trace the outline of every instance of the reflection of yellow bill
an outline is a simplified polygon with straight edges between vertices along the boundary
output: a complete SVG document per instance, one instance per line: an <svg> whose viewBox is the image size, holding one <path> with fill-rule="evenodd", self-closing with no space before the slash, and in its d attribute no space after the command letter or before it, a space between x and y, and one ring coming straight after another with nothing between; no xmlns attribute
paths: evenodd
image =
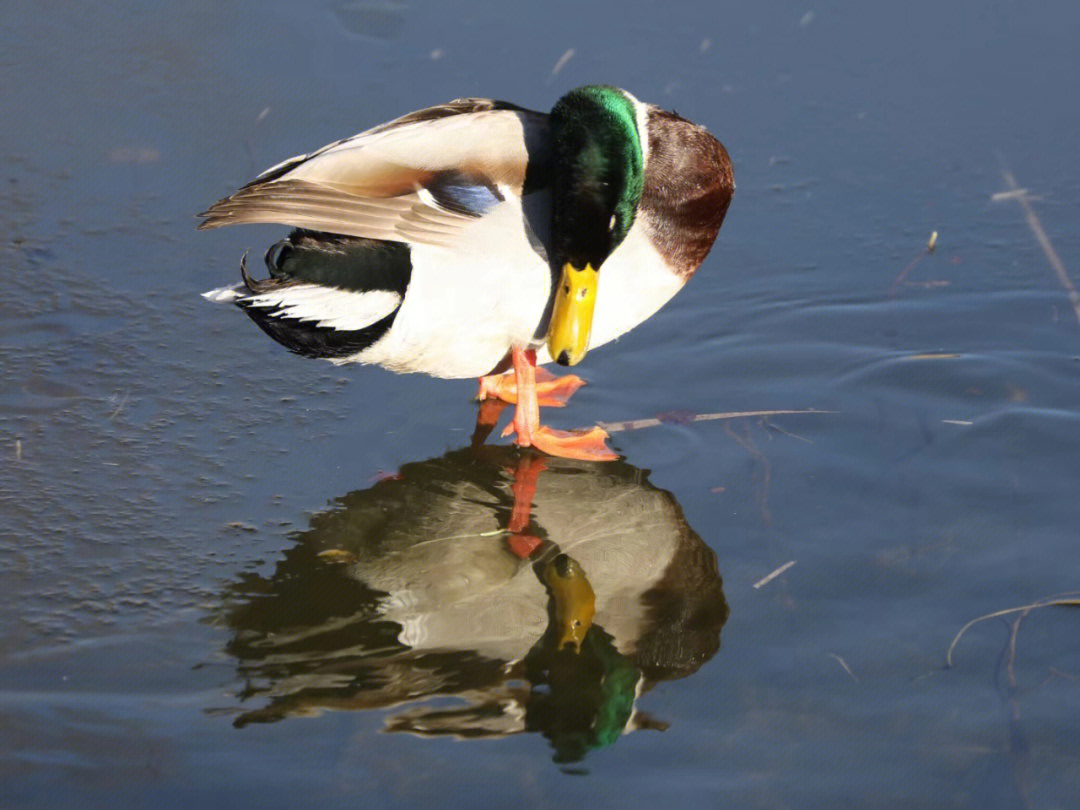
<svg viewBox="0 0 1080 810"><path fill-rule="evenodd" d="M587 351L591 330L596 299L598 272L588 263L581 269L568 262L563 267L555 298L548 334L548 346L552 358L562 365L575 365L583 359Z"/></svg>
<svg viewBox="0 0 1080 810"><path fill-rule="evenodd" d="M554 618L557 628L557 648L561 650L571 646L577 652L591 626L595 611L595 594L580 565L574 560L564 555L560 555L544 568L543 579L549 589L554 605Z"/></svg>

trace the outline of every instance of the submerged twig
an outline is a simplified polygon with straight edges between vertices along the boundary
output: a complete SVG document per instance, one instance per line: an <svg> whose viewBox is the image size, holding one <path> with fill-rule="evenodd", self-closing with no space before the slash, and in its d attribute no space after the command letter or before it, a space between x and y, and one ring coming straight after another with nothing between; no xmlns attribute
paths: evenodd
<svg viewBox="0 0 1080 810"><path fill-rule="evenodd" d="M1049 670L1050 674L1050 678L1055 677L1059 677L1074 683L1080 684L1080 677L1078 677L1055 667L1050 667Z"/></svg>
<svg viewBox="0 0 1080 810"><path fill-rule="evenodd" d="M547 83L550 84L572 58L575 56L576 52L574 48L568 48L560 57L555 64L548 78Z"/></svg>
<svg viewBox="0 0 1080 810"><path fill-rule="evenodd" d="M1040 221L1031 204L1027 190L1020 187L1010 170L1003 165L1002 174L1009 187L1008 192L999 193L992 196L991 200L1015 199L1023 207L1026 220L1044 254L1067 295L1076 315L1078 322L1080 322L1080 293L1068 275L1066 269L1043 228Z"/></svg>
<svg viewBox="0 0 1080 810"><path fill-rule="evenodd" d="M859 680L847 663L841 656L831 652L827 654L839 663L846 673L856 682Z"/></svg>
<svg viewBox="0 0 1080 810"><path fill-rule="evenodd" d="M1023 725L1018 692L1018 680L1016 674L1016 650L1019 628L1024 618L1031 612L1029 608L1020 612L1012 623L1005 666L1008 685L1003 695L1008 711L1009 732L1006 744L1006 753L1013 782L1025 808L1030 807L1031 773L1030 748Z"/></svg>
<svg viewBox="0 0 1080 810"><path fill-rule="evenodd" d="M128 400L129 394L125 393L122 399L114 410L107 417L106 421L110 423L122 412Z"/></svg>
<svg viewBox="0 0 1080 810"><path fill-rule="evenodd" d="M768 458L756 446L748 430L745 437L740 436L732 428L732 422L725 422L724 429L727 434L755 460L759 463L761 474L752 476L758 488L757 499L765 526L771 526L774 521L768 508L768 499L771 482L771 468Z"/></svg>
<svg viewBox="0 0 1080 810"><path fill-rule="evenodd" d="M763 418L764 427L780 433L785 436L810 444L814 443L813 441L804 437L782 428L778 425L769 422L767 418Z"/></svg>
<svg viewBox="0 0 1080 810"><path fill-rule="evenodd" d="M1016 613L1026 613L1037 608L1056 606L1063 606L1080 607L1080 598L1071 598L1067 599L1052 599L1012 608L992 612L978 617L965 624L956 635L949 646L946 656L946 667L950 668L952 664L952 653L961 638L968 629L975 624L986 620Z"/></svg>
<svg viewBox="0 0 1080 810"><path fill-rule="evenodd" d="M932 232L925 248L906 266L896 278L888 291L888 298L891 299L895 297L899 288L905 281L907 277L916 266L935 251L938 235L936 230Z"/></svg>

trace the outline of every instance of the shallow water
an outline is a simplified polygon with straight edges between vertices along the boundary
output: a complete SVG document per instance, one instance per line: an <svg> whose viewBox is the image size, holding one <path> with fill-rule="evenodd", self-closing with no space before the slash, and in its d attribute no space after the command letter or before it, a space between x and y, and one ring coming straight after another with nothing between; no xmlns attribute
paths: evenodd
<svg viewBox="0 0 1080 810"><path fill-rule="evenodd" d="M858 4L623 4L616 18L606 5L358 2L83 6L15 4L0 23L3 296L0 310L0 804L11 807L368 806L608 804L777 807L1072 807L1080 790L1080 628L1075 608L1049 607L974 624L943 666L951 640L971 618L1080 589L1074 551L1080 512L1080 323L1016 201L992 201L1012 170L1068 272L1080 274L1076 3ZM657 316L581 366L588 384L551 423L564 427L670 415L658 426L613 434L625 461L603 467L548 461L505 448L470 449L473 385L331 366L286 355L239 314L197 296L236 277L238 256L279 236L276 227L195 234L193 214L277 160L422 106L463 95L489 95L544 109L564 90L593 80L618 84L709 127L730 149L739 188L716 248L689 287ZM687 414L808 408L830 412L688 423ZM576 652L559 646L591 590L596 610ZM544 550L536 567L506 552L532 537ZM573 585L552 584L558 553Z"/></svg>

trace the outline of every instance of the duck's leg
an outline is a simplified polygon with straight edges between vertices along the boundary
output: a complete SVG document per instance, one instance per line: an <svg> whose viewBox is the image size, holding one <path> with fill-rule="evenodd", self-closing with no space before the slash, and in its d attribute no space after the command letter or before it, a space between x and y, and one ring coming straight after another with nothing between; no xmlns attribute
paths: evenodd
<svg viewBox="0 0 1080 810"><path fill-rule="evenodd" d="M586 382L576 375L572 374L559 377L542 368L535 368L538 405L542 407L564 407L569 398ZM515 372L509 372L505 374L480 377L479 384L478 399L483 402L492 398L511 404L516 404L518 395Z"/></svg>
<svg viewBox="0 0 1080 810"><path fill-rule="evenodd" d="M486 376L479 378L478 398L480 405L472 441L473 446L482 445L494 428L503 410L508 404L517 405L518 392L515 372L511 371L504 374ZM574 374L558 377L542 367L535 367L537 406L563 407L571 396L586 382Z"/></svg>
<svg viewBox="0 0 1080 810"><path fill-rule="evenodd" d="M592 461L616 460L618 456L606 446L607 433L598 426L586 431L567 432L544 427L539 424L539 406L536 388L535 350L514 347L512 354L517 392L517 404L513 420L504 432L504 436L517 432L517 444L525 447L532 446L550 455L568 458Z"/></svg>

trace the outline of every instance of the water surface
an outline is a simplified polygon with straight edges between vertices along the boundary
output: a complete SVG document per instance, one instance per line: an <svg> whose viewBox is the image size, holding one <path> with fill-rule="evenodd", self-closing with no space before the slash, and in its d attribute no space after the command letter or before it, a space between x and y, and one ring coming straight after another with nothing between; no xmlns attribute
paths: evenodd
<svg viewBox="0 0 1080 810"><path fill-rule="evenodd" d="M15 807L363 806L392 807L594 804L780 807L1071 807L1080 791L1080 626L1075 608L1046 608L975 624L943 665L953 636L974 617L1080 589L1074 552L1080 513L1080 323L1016 201L993 201L1012 170L1068 272L1080 274L1076 4L1001 2L902 5L701 3L545 4L350 2L251 4L14 4L0 24L0 85L8 121L0 134L3 292L0 319L0 804ZM459 96L484 94L546 109L565 89L596 80L620 85L709 127L730 149L739 187L716 248L686 290L649 322L582 364L588 384L551 423L563 427L676 414L657 426L613 435L626 461L604 467L537 460L505 447L470 448L473 384L334 367L289 356L238 314L197 296L236 277L239 256L280 236L276 227L195 234L193 214L274 162L408 111ZM686 414L810 408L830 413L687 423ZM560 644L588 584L596 609L574 651Z"/></svg>

